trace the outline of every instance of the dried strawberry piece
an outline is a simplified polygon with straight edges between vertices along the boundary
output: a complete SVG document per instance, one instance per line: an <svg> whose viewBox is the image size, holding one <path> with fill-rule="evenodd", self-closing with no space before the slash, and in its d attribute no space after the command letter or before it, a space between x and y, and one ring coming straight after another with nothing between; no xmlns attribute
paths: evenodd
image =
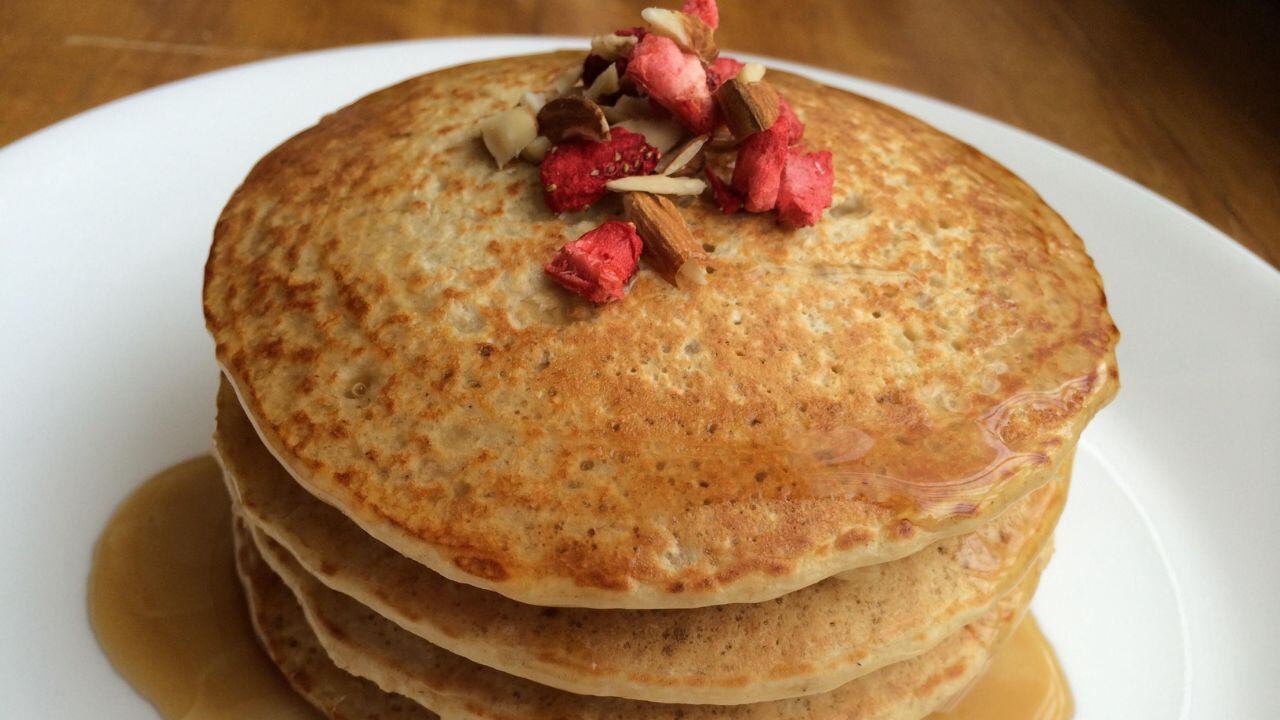
<svg viewBox="0 0 1280 720"><path fill-rule="evenodd" d="M669 111L694 134L709 133L714 126L715 104L708 88L705 70L697 56L683 52L670 38L648 33L632 51L626 73L640 90L648 94L653 101Z"/></svg>
<svg viewBox="0 0 1280 720"><path fill-rule="evenodd" d="M634 175L651 174L660 156L658 150L647 143L643 135L619 127L611 128L610 139L602 142L572 141L558 144L544 158L540 169L545 201L550 209L556 213L583 210L606 194L605 184L608 180Z"/></svg>
<svg viewBox="0 0 1280 720"><path fill-rule="evenodd" d="M706 69L708 90L713 93L725 82L737 75L746 63L724 56L718 56Z"/></svg>
<svg viewBox="0 0 1280 720"><path fill-rule="evenodd" d="M788 122L780 115L769 129L751 134L740 145L732 178L732 187L745 197L745 208L750 212L766 212L776 205L783 168L787 160Z"/></svg>
<svg viewBox="0 0 1280 720"><path fill-rule="evenodd" d="M710 28L714 29L718 27L719 19L719 14L716 0L686 0L680 11L697 17L704 21Z"/></svg>
<svg viewBox="0 0 1280 720"><path fill-rule="evenodd" d="M733 214L742 208L743 201L740 195L714 172L710 167L705 167L705 174L717 205L723 214Z"/></svg>
<svg viewBox="0 0 1280 720"><path fill-rule="evenodd" d="M795 145L799 143L804 134L805 126L785 99L779 96L779 120L785 119L788 124L788 145Z"/></svg>
<svg viewBox="0 0 1280 720"><path fill-rule="evenodd" d="M824 209L831 206L834 176L831 152L827 151L805 153L802 148L789 148L785 165L782 173L777 199L778 218L783 224L794 228L814 225L821 216Z"/></svg>
<svg viewBox="0 0 1280 720"><path fill-rule="evenodd" d="M569 291L576 293L595 303L605 303L623 298L626 291L626 284L635 273L643 246L642 240L631 222L609 221L563 246L549 263L544 266L544 271L556 282Z"/></svg>

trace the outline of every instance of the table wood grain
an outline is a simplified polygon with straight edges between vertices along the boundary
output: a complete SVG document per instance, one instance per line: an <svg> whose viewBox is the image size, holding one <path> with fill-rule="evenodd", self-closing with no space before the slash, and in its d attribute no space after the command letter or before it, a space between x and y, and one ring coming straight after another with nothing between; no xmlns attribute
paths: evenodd
<svg viewBox="0 0 1280 720"><path fill-rule="evenodd" d="M911 89L995 117L1070 148L1140 182L1210 222L1273 265L1280 265L1280 3L1252 0L1193 3L1168 0L721 0L723 21L717 36L721 47L788 58ZM637 23L639 10L656 0L332 0L4 0L0 2L0 146L95 105L172 80L267 57L332 46L423 37L507 33L584 35Z"/></svg>

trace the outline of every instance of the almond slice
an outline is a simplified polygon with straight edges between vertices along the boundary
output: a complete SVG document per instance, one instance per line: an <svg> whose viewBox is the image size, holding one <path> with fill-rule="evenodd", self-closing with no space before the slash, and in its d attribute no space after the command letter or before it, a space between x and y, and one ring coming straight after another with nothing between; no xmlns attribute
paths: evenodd
<svg viewBox="0 0 1280 720"><path fill-rule="evenodd" d="M581 63L567 69L552 80L551 84L546 93L547 100L563 95L568 92L578 83L582 76L583 69Z"/></svg>
<svg viewBox="0 0 1280 720"><path fill-rule="evenodd" d="M544 136L538 136L521 150L520 155L521 158L531 163L540 164L552 147L550 140Z"/></svg>
<svg viewBox="0 0 1280 720"><path fill-rule="evenodd" d="M697 273L685 272L686 264L700 264L707 259L707 254L694 239L685 221L675 206L667 198L643 192L631 192L623 196L623 204L625 215L635 226L644 243L644 252L652 266L672 284L677 284L677 277L684 277L693 282L697 282Z"/></svg>
<svg viewBox="0 0 1280 720"><path fill-rule="evenodd" d="M768 83L761 81L748 83L735 78L722 84L715 94L715 98L725 118L726 123L735 137L742 139L754 133L768 129L776 121L779 111L779 98L776 92Z"/></svg>
<svg viewBox="0 0 1280 720"><path fill-rule="evenodd" d="M612 106L607 106L603 108L606 117L611 124L615 124L625 120L640 118L649 118L654 116L655 112L649 99L631 95L621 95Z"/></svg>
<svg viewBox="0 0 1280 720"><path fill-rule="evenodd" d="M657 174L668 176L677 176L695 173L700 169L702 162L694 162L699 160L703 149L709 139L710 135L700 135L687 141L678 148L663 156L655 168Z"/></svg>
<svg viewBox="0 0 1280 720"><path fill-rule="evenodd" d="M546 103L548 99L545 93L526 92L521 96L520 104L532 113L536 115Z"/></svg>
<svg viewBox="0 0 1280 720"><path fill-rule="evenodd" d="M649 118L635 118L621 121L614 123L613 127L620 127L644 135L647 143L657 149L662 153L666 153L679 142L685 133L684 128L674 121L662 118L653 117Z"/></svg>
<svg viewBox="0 0 1280 720"><path fill-rule="evenodd" d="M747 83L758 82L763 79L766 69L764 65L757 62L747 62L740 70L736 78Z"/></svg>
<svg viewBox="0 0 1280 720"><path fill-rule="evenodd" d="M606 60L615 60L619 58L628 56L639 40L634 36L624 36L616 34L600 35L591 38L591 53L601 57Z"/></svg>
<svg viewBox="0 0 1280 720"><path fill-rule="evenodd" d="M735 148L739 143L727 126L719 125L713 132L707 145L708 150L726 150Z"/></svg>
<svg viewBox="0 0 1280 720"><path fill-rule="evenodd" d="M537 125L532 114L526 108L518 106L492 116L481 122L480 128L484 144L500 168L516 156L525 147L538 136Z"/></svg>
<svg viewBox="0 0 1280 720"><path fill-rule="evenodd" d="M618 67L616 63L609 65L607 69L599 74L590 86L585 91L583 95L594 102L601 97L613 94L620 89Z"/></svg>
<svg viewBox="0 0 1280 720"><path fill-rule="evenodd" d="M637 192L661 195L700 195L706 188L705 182L695 178L680 178L661 175L637 175L606 181L605 188L614 192Z"/></svg>
<svg viewBox="0 0 1280 720"><path fill-rule="evenodd" d="M642 9L641 18L650 25L651 30L655 33L669 38L684 50L697 55L704 64L710 64L718 54L713 35L713 29L700 18L687 13L654 7Z"/></svg>
<svg viewBox="0 0 1280 720"><path fill-rule="evenodd" d="M581 139L596 141L603 141L609 137L609 130L602 109L591 100L581 96L572 95L558 98L547 103L537 114L537 124L539 133L549 139L551 143L558 144L566 140Z"/></svg>

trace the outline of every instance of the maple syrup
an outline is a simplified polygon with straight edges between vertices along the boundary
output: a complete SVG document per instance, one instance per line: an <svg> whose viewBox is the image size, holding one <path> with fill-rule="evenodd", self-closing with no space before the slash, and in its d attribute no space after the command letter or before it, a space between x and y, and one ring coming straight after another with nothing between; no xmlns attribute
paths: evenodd
<svg viewBox="0 0 1280 720"><path fill-rule="evenodd" d="M207 456L179 464L147 480L119 506L98 541L89 582L89 612L92 628L114 668L168 720L228 720L232 718L268 718L283 720L315 720L321 716L294 692L258 645L234 568L229 500L217 464Z"/></svg>
<svg viewBox="0 0 1280 720"><path fill-rule="evenodd" d="M984 672L951 709L945 712L935 712L929 720L1068 720L1074 715L1074 704L1067 682L1051 646L1040 630L1034 618L1028 614L1022 620L1011 636L992 658Z"/></svg>
<svg viewBox="0 0 1280 720"><path fill-rule="evenodd" d="M171 467L142 484L116 511L96 545L89 585L89 610L92 627L111 664L168 720L229 720L233 718L271 718L275 720L315 720L321 716L293 691L256 642L234 567L229 500L216 463L207 456ZM1072 697L1052 650L1033 619L1028 614L971 688L949 710L932 714L929 720L1068 720L1073 712Z"/></svg>

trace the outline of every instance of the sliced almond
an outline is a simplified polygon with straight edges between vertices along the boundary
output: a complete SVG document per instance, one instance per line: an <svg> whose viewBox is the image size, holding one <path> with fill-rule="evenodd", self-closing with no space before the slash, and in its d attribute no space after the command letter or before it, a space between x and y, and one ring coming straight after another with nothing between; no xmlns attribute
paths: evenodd
<svg viewBox="0 0 1280 720"><path fill-rule="evenodd" d="M500 168L516 156L525 147L537 137L537 124L532 113L525 108L517 106L488 118L481 122L481 133L484 144Z"/></svg>
<svg viewBox="0 0 1280 720"><path fill-rule="evenodd" d="M735 138L727 126L723 125L719 125L713 132L707 144L707 149L712 150L725 150L732 149L739 144L739 140Z"/></svg>
<svg viewBox="0 0 1280 720"><path fill-rule="evenodd" d="M644 241L644 252L655 269L674 285L679 277L684 276L695 282L694 274L684 271L685 265L695 261L699 264L707 259L707 254L695 240L680 212L671 201L666 198L644 192L631 192L623 196L624 212Z"/></svg>
<svg viewBox="0 0 1280 720"><path fill-rule="evenodd" d="M706 188L705 182L700 179L671 177L662 175L637 175L607 181L605 187L609 190L615 192L633 192L648 193L660 195L700 195Z"/></svg>
<svg viewBox="0 0 1280 720"><path fill-rule="evenodd" d="M651 118L635 118L614 123L613 127L620 127L644 135L647 143L663 153L667 152L679 142L685 133L683 127L674 121L667 119L655 117Z"/></svg>
<svg viewBox="0 0 1280 720"><path fill-rule="evenodd" d="M529 162L536 164L540 164L552 147L550 140L544 136L538 136L524 147L520 153L521 158Z"/></svg>
<svg viewBox="0 0 1280 720"><path fill-rule="evenodd" d="M537 114L537 128L540 134L548 138L554 145L566 140L581 139L600 141L609 138L609 129L602 110L594 101L581 96L572 95L557 98L547 103Z"/></svg>
<svg viewBox="0 0 1280 720"><path fill-rule="evenodd" d="M684 50L698 56L707 65L714 60L718 53L714 40L714 30L700 18L687 13L654 7L643 9L641 16L650 26L651 30L655 33L669 38Z"/></svg>
<svg viewBox="0 0 1280 720"><path fill-rule="evenodd" d="M696 172L700 169L701 163L696 161L700 158L703 149L709 139L710 135L700 135L687 141L677 148L663 156L655 168L656 173L667 176L677 176L690 174L690 171Z"/></svg>
<svg viewBox="0 0 1280 720"><path fill-rule="evenodd" d="M591 53L608 60L615 60L619 58L628 56L639 40L634 36L624 36L615 34L599 35L592 38L591 43Z"/></svg>
<svg viewBox="0 0 1280 720"><path fill-rule="evenodd" d="M747 83L758 82L763 79L766 69L763 64L756 62L747 62L740 70L736 78Z"/></svg>
<svg viewBox="0 0 1280 720"><path fill-rule="evenodd" d="M582 76L583 69L580 63L565 70L552 81L547 93L547 98L552 99L566 93L578 83Z"/></svg>
<svg viewBox="0 0 1280 720"><path fill-rule="evenodd" d="M771 127L777 118L779 110L779 99L777 93L767 82L761 81L748 83L735 78L722 84L715 94L715 98L725 118L726 123L735 137L741 139Z"/></svg>
<svg viewBox="0 0 1280 720"><path fill-rule="evenodd" d="M547 97L544 93L526 92L521 96L520 105L526 108L532 113L536 115L547 102Z"/></svg>
<svg viewBox="0 0 1280 720"><path fill-rule="evenodd" d="M612 106L607 106L603 108L608 121L612 124L631 119L652 117L656 114L652 105L648 99L632 95L623 95L616 100Z"/></svg>
<svg viewBox="0 0 1280 720"><path fill-rule="evenodd" d="M620 89L617 63L609 65L605 71L601 72L584 93L585 97L593 101L605 96L611 95Z"/></svg>

